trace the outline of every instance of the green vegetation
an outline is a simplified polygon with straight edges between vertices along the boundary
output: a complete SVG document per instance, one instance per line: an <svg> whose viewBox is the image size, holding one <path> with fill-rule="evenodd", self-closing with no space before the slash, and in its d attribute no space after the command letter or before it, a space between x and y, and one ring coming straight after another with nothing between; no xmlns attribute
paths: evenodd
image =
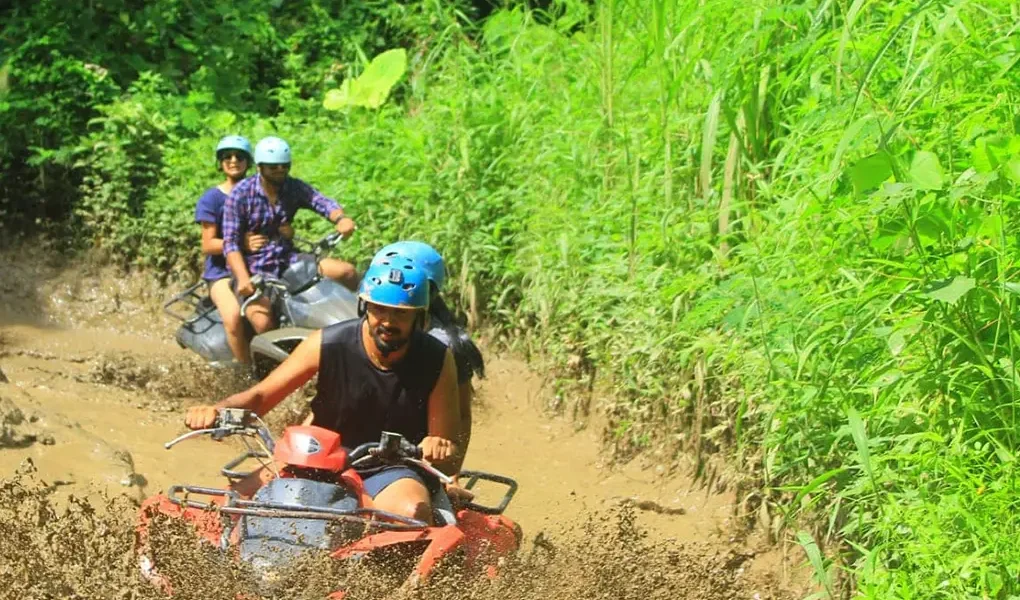
<svg viewBox="0 0 1020 600"><path fill-rule="evenodd" d="M437 243L454 269L453 294L512 342L576 375L596 379L613 424L612 442L625 451L664 441L699 460L720 454L754 479L746 503L773 531L800 539L828 595L874 598L1020 598L1020 497L1017 492L1020 324L1015 315L1020 293L1020 117L1020 4L1006 0L909 2L732 0L553 2L546 12L509 7L480 22L442 2L287 2L283 8L241 2L193 13L180 1L106 0L89 48L56 21L61 5L53 0L2 11L4 49L0 74L0 190L4 227L71 211L76 239L164 272L197 269L197 229L189 222L194 200L215 178L210 149L223 133L280 134L295 147L295 174L345 202L359 223L358 240L343 252L362 261L381 242L412 235ZM394 46L407 49L407 74L378 110L322 101L343 79L361 72L372 56Z"/></svg>

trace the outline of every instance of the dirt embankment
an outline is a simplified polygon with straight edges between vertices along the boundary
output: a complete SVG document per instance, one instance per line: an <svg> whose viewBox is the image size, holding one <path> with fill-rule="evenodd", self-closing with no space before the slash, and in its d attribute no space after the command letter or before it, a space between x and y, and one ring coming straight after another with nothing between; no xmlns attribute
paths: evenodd
<svg viewBox="0 0 1020 600"><path fill-rule="evenodd" d="M15 263L0 276L0 598L157 598L156 590L141 581L132 551L134 515L139 499L177 483L220 486L217 468L239 452L234 445L201 440L164 450L161 443L181 433L181 411L189 404L216 400L246 384L227 373L210 370L173 342L174 323L161 314L161 300L169 294L141 276L125 277L85 265L72 268L29 268ZM471 589L440 583L428 591L428 598L569 599L593 598L786 599L798 597L804 574L790 575L783 549L766 546L736 526L732 516L736 500L731 494L706 492L684 479L663 479L652 465L612 465L603 459L594 434L542 414L547 392L541 379L519 361L488 354L489 378L480 383L475 431L466 467L510 474L521 487L507 514L525 530L527 544L504 578ZM236 598L239 592L255 597L321 598L328 570L303 571L272 594L249 586L241 572L197 547L187 536L171 527L161 533L179 598ZM278 426L301 414L308 397L299 391L272 422ZM378 597L378 586L364 585L361 597Z"/></svg>

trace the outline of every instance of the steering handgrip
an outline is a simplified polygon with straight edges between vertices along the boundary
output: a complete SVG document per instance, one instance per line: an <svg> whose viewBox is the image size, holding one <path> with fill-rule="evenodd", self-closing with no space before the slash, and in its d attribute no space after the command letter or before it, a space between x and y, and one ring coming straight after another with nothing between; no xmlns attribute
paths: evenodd
<svg viewBox="0 0 1020 600"><path fill-rule="evenodd" d="M322 241L320 245L324 248L330 249L336 246L342 239L342 235L338 232L334 231L325 237Z"/></svg>
<svg viewBox="0 0 1020 600"><path fill-rule="evenodd" d="M423 458L423 452L422 448L411 443L406 440L402 440L401 452L411 459L419 460Z"/></svg>

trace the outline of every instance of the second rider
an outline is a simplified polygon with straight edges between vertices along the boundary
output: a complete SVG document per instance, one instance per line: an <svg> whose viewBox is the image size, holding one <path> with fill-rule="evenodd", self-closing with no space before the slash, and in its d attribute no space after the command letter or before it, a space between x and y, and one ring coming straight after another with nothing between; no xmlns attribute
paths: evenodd
<svg viewBox="0 0 1020 600"><path fill-rule="evenodd" d="M236 291L242 298L254 294L252 276L260 273L278 279L290 264L299 258L290 239L281 232L291 226L296 212L301 208L313 210L335 224L336 231L346 238L355 230L355 223L337 203L303 181L289 176L291 164L291 149L285 141L276 137L268 137L258 141L253 156L259 172L236 185L225 202L223 220L223 252L235 281ZM358 279L354 265L335 259L323 259L319 266L322 274L338 281L353 291L357 289ZM245 316L257 333L266 332L275 325L269 300L264 297L248 306ZM267 240L261 247L247 254L242 253L242 241L248 232L266 236Z"/></svg>

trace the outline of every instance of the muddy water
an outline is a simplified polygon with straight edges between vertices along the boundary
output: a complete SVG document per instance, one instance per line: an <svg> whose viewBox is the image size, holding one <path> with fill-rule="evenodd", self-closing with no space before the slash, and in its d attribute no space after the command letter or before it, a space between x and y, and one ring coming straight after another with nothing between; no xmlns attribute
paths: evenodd
<svg viewBox="0 0 1020 600"><path fill-rule="evenodd" d="M138 500L177 482L219 486L218 467L241 451L235 444L198 440L165 450L161 444L182 432L181 411L190 404L215 400L246 384L228 373L209 370L172 342L173 323L161 315L158 301L168 293L142 277L121 277L84 265L69 268L10 269L0 277L0 371L0 464L0 598L130 598L159 597L149 585L140 582L131 549L133 520ZM594 433L542 414L547 396L541 379L514 359L489 355L489 378L480 384L474 436L466 467L503 473L517 478L521 488L507 513L526 531L526 547L503 579L473 589L440 583L428 591L429 598L687 598L703 600L730 598L793 598L795 588L780 550L757 543L732 523L734 497L705 491L682 479L664 479L651 464L612 465L602 456ZM185 533L167 525L160 533L180 598L235 598L239 592L254 597L321 598L329 584L329 568L321 564L300 572L275 592L253 587L246 575L195 548ZM282 407L290 415L273 421L278 424L299 415L308 399L300 391ZM367 581L357 589L362 597L379 597L379 583Z"/></svg>

